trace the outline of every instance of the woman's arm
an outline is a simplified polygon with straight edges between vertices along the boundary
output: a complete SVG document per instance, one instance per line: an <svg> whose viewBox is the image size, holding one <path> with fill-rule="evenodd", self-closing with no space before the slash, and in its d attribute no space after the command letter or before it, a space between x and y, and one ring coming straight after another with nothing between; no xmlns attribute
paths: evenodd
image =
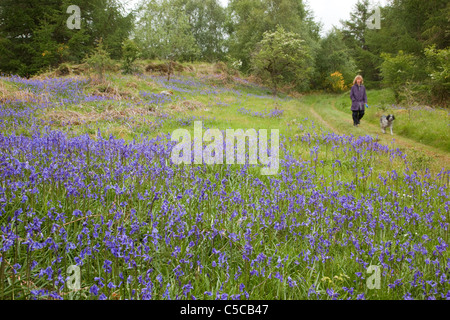
<svg viewBox="0 0 450 320"><path fill-rule="evenodd" d="M351 99L353 103L356 99L354 95L354 87L355 89L354 85L351 89L350 95L350 99Z"/></svg>

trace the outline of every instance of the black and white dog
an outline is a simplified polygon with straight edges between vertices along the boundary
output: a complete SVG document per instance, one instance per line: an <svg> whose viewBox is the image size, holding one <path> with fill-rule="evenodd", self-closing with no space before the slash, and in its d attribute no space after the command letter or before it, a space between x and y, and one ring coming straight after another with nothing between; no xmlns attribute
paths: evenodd
<svg viewBox="0 0 450 320"><path fill-rule="evenodd" d="M393 130L392 132L393 127L393 123L395 119L394 115L390 115L392 114L385 116L381 116L380 121L380 125L383 133L386 133L386 128L390 128L391 135L393 135Z"/></svg>

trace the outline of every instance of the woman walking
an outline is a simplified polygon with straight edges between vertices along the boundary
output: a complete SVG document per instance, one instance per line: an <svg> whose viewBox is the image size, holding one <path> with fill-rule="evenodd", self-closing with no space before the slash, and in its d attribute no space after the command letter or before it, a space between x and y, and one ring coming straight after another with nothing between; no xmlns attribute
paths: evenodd
<svg viewBox="0 0 450 320"><path fill-rule="evenodd" d="M360 124L360 120L363 118L365 111L365 105L367 105L367 99L366 90L363 84L363 78L361 75L357 75L354 79L352 89L351 87L350 97L352 101L352 105L351 107L354 126L358 126Z"/></svg>

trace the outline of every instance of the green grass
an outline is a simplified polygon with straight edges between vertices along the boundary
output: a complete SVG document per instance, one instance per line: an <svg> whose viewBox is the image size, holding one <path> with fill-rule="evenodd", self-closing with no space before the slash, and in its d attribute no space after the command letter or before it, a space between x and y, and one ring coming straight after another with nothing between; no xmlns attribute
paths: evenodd
<svg viewBox="0 0 450 320"><path fill-rule="evenodd" d="M380 90L368 90L368 96L369 108L367 109L363 120L375 126L379 127L379 120L381 115L393 114L396 118L394 125L394 134L411 139L422 144L432 146L446 152L450 152L450 114L449 110L429 107L399 106L394 103L395 99L392 90L388 89ZM335 104L336 109L347 114L347 118L351 119L350 104L349 95L346 93L335 98L330 98ZM338 111L331 114L338 119L340 119ZM328 112L331 110L327 109L323 112ZM329 105L328 102L323 104Z"/></svg>
<svg viewBox="0 0 450 320"><path fill-rule="evenodd" d="M57 243L77 242L76 235L81 234L86 221L92 246L98 243L98 252L84 260L82 268L82 290L70 293L74 299L95 299L88 291L97 282L94 277L103 277L105 285L110 281L116 284L131 275L133 280L119 287L99 290L110 299L133 299L132 290L139 292L144 287L137 279L148 274L153 284L152 299L176 298L214 299L216 294L227 293L255 299L330 299L326 291L332 289L344 299L362 294L368 299L402 299L408 291L417 299L426 299L430 294L419 287L407 286L419 269L424 275L423 279L436 281L436 271L444 272L449 250L440 255L433 254L442 239L448 243L448 230L441 226L450 219L446 205L448 197L448 175L436 176L442 168L449 169L448 163L432 157L429 151L448 160L448 152L439 145L448 146L449 135L440 138L441 142L415 139L417 134L403 130L403 115L396 120L394 142L390 135L382 136L377 119L382 106L390 104L392 97L388 90L368 91L370 107L360 128L353 128L348 95L312 94L299 99L275 98L267 95L267 89L233 82L228 87L237 90L210 94L175 92L173 101L159 106L155 111L136 116L130 113L138 100L128 98L66 105L41 112L38 117L46 122L52 113L56 120L50 127L74 138L86 133L96 142L99 130L105 140L111 135L127 143L168 134L182 127L193 133L193 123L181 125L179 120L203 117L203 127L222 129L279 129L283 146L281 159L289 159L291 165L276 176L261 176L258 166L164 166L169 162L159 155L151 160L131 155L125 157L113 149L111 160L79 148L58 157L59 147L43 149L32 154L1 149L5 159L12 156L20 164L25 162L50 171L55 169L51 157L60 168L85 159L77 177L68 181L48 180L29 189L8 186L10 181L2 181L6 203L0 222L2 226L10 224L15 211L22 208L24 223L15 225L23 240L26 226L35 217L50 217L42 222L43 239L51 236ZM30 289L44 288L68 295L70 290L56 288L53 279L35 276L39 269L52 265L64 271L80 254L80 248L66 252L63 245L57 249L40 249L28 255L25 245L16 242L12 249L3 254L5 258L0 267L0 294L7 299L31 298ZM110 75L107 82L119 93L127 92L136 99L146 100L139 96L140 91L160 93L166 83L139 76ZM382 290L370 290L366 284L366 267L355 258L377 266L382 250L388 250L383 261ZM126 257L115 258L104 239L126 237L136 250ZM67 183L78 183L79 178L98 198L69 195ZM442 117L429 117L420 111L411 111L413 116L407 129L426 118L432 128L442 125ZM280 118L262 118L238 112L242 107L257 112L277 108L284 111ZM187 100L203 103L203 107L195 110L174 111L171 106ZM30 170L8 176L12 182L31 181ZM205 79L200 87L205 89L222 88L218 79ZM68 240L64 240L53 224L64 225ZM391 154L398 148L408 154L407 161ZM399 278L406 284L393 289L387 286ZM31 136L30 128L22 126L15 133ZM105 189L106 184L127 188L125 192ZM102 266L105 260L112 261L112 271L108 274ZM85 87L85 92L92 93L106 84ZM31 275L28 271L33 259L40 263ZM113 112L130 116L107 118L107 112ZM178 88L195 90L199 87L183 83ZM419 244L426 248L427 254L420 253L413 247ZM97 186L98 176L107 175L104 185ZM370 148L388 146L391 151L379 152ZM188 283L194 288L184 297L183 289ZM81 219L71 215L77 208L83 212ZM22 265L16 276L11 266L16 263ZM444 293L448 286L441 283L435 287ZM251 248L246 261L242 256L249 244ZM335 142L329 134L339 135L342 140ZM354 287L354 296L343 289ZM11 129L4 126L2 134L7 135ZM36 234L32 236L35 241L44 241ZM156 192L161 193L158 200L152 200ZM55 211L63 216L54 221ZM135 261L135 266L129 268L128 261ZM153 238L155 230L162 238ZM148 251L151 260L141 254ZM313 286L319 295L309 292ZM208 65L194 65L208 70ZM428 135L438 137L431 129ZM98 236L93 229L98 225ZM319 260L310 260L316 254Z"/></svg>

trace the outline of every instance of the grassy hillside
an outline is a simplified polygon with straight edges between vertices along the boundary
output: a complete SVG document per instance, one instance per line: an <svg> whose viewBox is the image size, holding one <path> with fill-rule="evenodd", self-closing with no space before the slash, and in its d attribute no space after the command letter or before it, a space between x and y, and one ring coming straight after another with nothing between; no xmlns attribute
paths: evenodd
<svg viewBox="0 0 450 320"><path fill-rule="evenodd" d="M197 65L167 81L164 75L146 73L132 76L111 74L103 84L82 76L27 79L0 77L0 147L1 167L0 218L1 232L0 297L4 299L376 299L444 299L449 296L450 273L448 241L450 161L448 127L449 113L444 110L405 110L392 107L388 90L368 91L370 107L359 128L352 127L348 95L271 96L268 89L244 79L227 77L208 65ZM280 129L280 161L278 173L272 176L261 175L261 157L256 165L175 165L170 158L175 142L169 140L174 129L186 128L193 135L194 121L202 121L204 129ZM395 135L382 134L378 123L379 115L391 112L396 114ZM78 265L81 273L80 286L75 288L66 281L70 265ZM368 283L370 266L378 266L381 284L377 291Z"/></svg>

